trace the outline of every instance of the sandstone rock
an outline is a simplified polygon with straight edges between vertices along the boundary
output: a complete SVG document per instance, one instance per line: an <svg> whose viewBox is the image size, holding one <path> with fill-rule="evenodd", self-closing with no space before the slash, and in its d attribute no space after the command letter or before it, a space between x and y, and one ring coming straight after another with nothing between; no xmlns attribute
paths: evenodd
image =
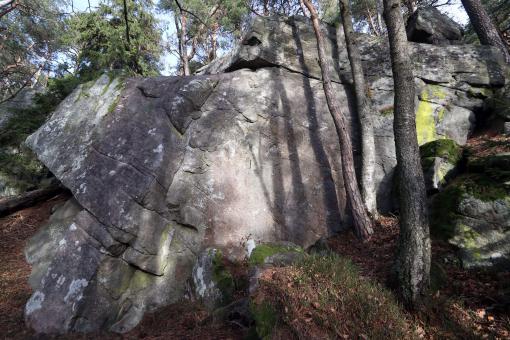
<svg viewBox="0 0 510 340"><path fill-rule="evenodd" d="M81 86L60 104L52 117L26 141L41 160L72 193L82 209L62 235L63 247L56 247L48 268L27 305L25 316L28 324L38 332L95 331L101 329L124 332L135 326L146 312L177 301L183 297L198 257L204 249L215 248L230 259L242 259L261 244L287 241L306 249L319 239L350 226L343 186L338 139L324 98L313 31L305 18L256 18L241 45L228 56L212 63L197 76L114 79L103 76L95 82ZM501 86L505 81L502 60L496 49L482 46L438 46L414 44L415 71L418 88L417 121L421 145L444 136L463 144L473 126L473 111L483 105L483 99L468 95L472 89ZM378 111L374 118L377 155L376 174L379 210L391 209L389 198L396 161L392 125L393 88L386 45L373 37L359 36L372 95ZM359 155L358 130L347 60L341 39L336 41L333 28L325 27L336 72L334 87L337 102L347 117L354 142L355 155Z"/></svg>
<svg viewBox="0 0 510 340"><path fill-rule="evenodd" d="M25 250L26 261L32 266L32 270L29 281L31 287L36 288L40 283L54 257L56 252L60 245L59 244L63 239L66 231L73 221L76 216L82 209L73 197L62 205L57 208L52 214L48 222L45 227L40 229L27 243Z"/></svg>
<svg viewBox="0 0 510 340"><path fill-rule="evenodd" d="M226 305L232 301L235 285L233 276L225 266L222 252L216 249L208 248L203 251L199 256L193 268L192 279L192 295L200 301L211 310Z"/></svg>
<svg viewBox="0 0 510 340"><path fill-rule="evenodd" d="M422 166L424 173L427 191L430 192L438 190L445 186L447 182L457 174L457 166L462 157L462 149L455 141L448 139L439 139L425 144L420 147L420 153Z"/></svg>
<svg viewBox="0 0 510 340"><path fill-rule="evenodd" d="M414 42L440 45L459 44L463 36L463 32L461 26L455 22L446 15L441 13L437 8L434 7L418 8L407 20L406 29L408 40Z"/></svg>

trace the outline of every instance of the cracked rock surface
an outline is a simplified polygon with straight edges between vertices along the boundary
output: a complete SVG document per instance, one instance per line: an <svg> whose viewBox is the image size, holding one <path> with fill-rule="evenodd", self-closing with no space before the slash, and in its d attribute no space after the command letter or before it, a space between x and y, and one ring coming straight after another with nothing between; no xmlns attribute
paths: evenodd
<svg viewBox="0 0 510 340"><path fill-rule="evenodd" d="M65 214L68 223L58 223L58 232L42 234L28 245L31 251L32 264L38 280L31 280L34 293L27 303L25 313L27 323L38 332L59 333L105 329L120 332L131 330L147 311L172 303L182 298L199 253L209 247L220 249L228 258L239 259L246 257L244 244L289 241L306 248L321 238L350 225L342 179L338 139L324 98L312 29L304 19L292 18L256 18L239 47L195 76L115 79L104 76L92 83L82 85L63 101L46 124L28 138L27 143L41 160L74 195L74 215ZM438 46L414 44L417 88L417 123L420 144L445 136L463 144L472 130L476 111L491 91L505 83L505 71L500 54L493 49L477 46ZM374 38L362 36L362 49L372 97L378 112L374 113L377 155L378 204L381 211L391 208L391 183L396 162L392 126L393 87L386 45ZM336 99L349 120L355 147L355 155L359 153L358 123L355 113L347 58L341 33L327 27L334 66ZM49 243L50 247L33 247L34 242Z"/></svg>

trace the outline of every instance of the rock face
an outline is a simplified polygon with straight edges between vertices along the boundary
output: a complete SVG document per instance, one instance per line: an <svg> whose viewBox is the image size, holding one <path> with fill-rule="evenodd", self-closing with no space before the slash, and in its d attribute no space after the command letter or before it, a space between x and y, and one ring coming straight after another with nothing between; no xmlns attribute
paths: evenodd
<svg viewBox="0 0 510 340"><path fill-rule="evenodd" d="M251 250L260 243L288 241L305 248L327 235L349 226L342 180L338 139L324 98L312 27L304 18L256 18L239 47L195 76L118 79L103 76L93 83L82 85L61 104L48 122L26 140L40 159L73 194L81 209L54 245L51 264L33 262L35 272L45 271L40 282L32 284L34 292L25 309L26 322L38 332L94 331L100 329L124 332L134 327L146 312L182 299L199 255L206 248L218 249L229 259L243 259L247 254L244 244ZM445 136L464 144L475 120L474 111L482 106L489 90L505 83L503 63L498 51L487 47L463 46L439 47L415 44L413 49L418 90L417 123L420 144ZM376 38L360 36L370 89L377 110L374 114L377 154L378 203L381 210L388 209L395 158L392 125L393 90L387 47ZM348 64L340 33L326 26L334 66L336 100L347 116L356 146L358 136Z"/></svg>
<svg viewBox="0 0 510 340"><path fill-rule="evenodd" d="M446 15L441 13L437 8L434 7L418 8L409 18L406 25L406 31L409 41L440 45L459 44L463 36L463 31L460 25L455 22Z"/></svg>

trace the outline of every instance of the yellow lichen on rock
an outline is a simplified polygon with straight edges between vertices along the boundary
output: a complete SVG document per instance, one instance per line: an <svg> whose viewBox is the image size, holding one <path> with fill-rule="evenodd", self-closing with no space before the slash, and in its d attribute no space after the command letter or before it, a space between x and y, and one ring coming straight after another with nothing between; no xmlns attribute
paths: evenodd
<svg viewBox="0 0 510 340"><path fill-rule="evenodd" d="M416 111L416 128L417 132L418 144L421 145L436 139L436 134L434 114L434 109L431 103L427 102L428 94L426 88L422 93L422 100L420 100Z"/></svg>

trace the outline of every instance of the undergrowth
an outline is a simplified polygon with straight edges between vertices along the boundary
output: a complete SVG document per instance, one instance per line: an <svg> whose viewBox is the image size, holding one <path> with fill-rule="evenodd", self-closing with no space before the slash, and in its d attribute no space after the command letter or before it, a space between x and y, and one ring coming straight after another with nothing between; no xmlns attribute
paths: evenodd
<svg viewBox="0 0 510 340"><path fill-rule="evenodd" d="M262 318L265 322L263 325L257 324L257 330L266 334L258 334L264 338L271 338L268 331L268 322L272 322L273 332L279 333L282 328L288 328L299 338L322 338L327 339L342 338L399 339L413 337L409 321L389 290L374 282L363 278L351 261L334 254L324 256L312 255L305 258L298 264L292 267L278 268L261 279L261 287L252 300L252 310L263 310L263 318L255 315L255 320ZM275 315L268 315L268 311L274 311Z"/></svg>

